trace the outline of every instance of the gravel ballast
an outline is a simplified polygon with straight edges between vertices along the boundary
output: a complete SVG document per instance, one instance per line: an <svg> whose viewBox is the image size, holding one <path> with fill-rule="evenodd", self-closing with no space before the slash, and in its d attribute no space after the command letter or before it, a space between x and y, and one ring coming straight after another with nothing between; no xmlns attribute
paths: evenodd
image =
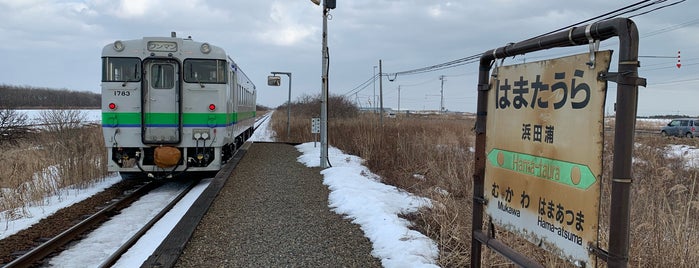
<svg viewBox="0 0 699 268"><path fill-rule="evenodd" d="M301 155L292 145L277 143L254 143L237 166L197 228L177 263L177 267L381 267L380 261L370 255L372 245L357 225L330 210L328 203L329 190L323 183L319 168L309 168L295 160Z"/></svg>

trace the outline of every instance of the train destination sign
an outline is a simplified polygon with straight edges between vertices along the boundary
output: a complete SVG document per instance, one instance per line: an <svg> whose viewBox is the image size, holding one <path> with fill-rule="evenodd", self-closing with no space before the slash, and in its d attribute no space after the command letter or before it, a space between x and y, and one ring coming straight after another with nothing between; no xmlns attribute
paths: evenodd
<svg viewBox="0 0 699 268"><path fill-rule="evenodd" d="M496 225L518 235L576 265L588 267L597 265L594 257L589 249L596 246L597 241L604 124L603 112L606 95L606 82L597 80L599 74L608 70L612 51L598 51L593 57L587 53L550 60L498 67L494 69L488 94L485 180L486 212Z"/></svg>

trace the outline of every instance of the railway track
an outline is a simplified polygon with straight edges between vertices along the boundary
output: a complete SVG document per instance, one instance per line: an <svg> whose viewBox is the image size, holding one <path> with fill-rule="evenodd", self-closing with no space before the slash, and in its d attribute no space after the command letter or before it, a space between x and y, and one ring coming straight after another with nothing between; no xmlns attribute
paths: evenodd
<svg viewBox="0 0 699 268"><path fill-rule="evenodd" d="M69 244L82 239L89 233L94 230L124 209L128 207L136 201L163 184L163 181L158 180L124 191L128 193L115 198L116 201L110 203L105 207L76 224L68 228L62 229L63 231L53 237L41 238L43 242L39 245L25 251L13 253L11 259L9 256L4 259L5 263L0 259L0 267L22 267L39 266L47 264L50 260L61 252L67 249ZM93 266L102 267L109 267L118 261L120 257L128 251L139 239L177 204L198 183L191 183L186 189L182 191L166 206L154 217L150 219L147 223L122 245L107 258L102 260L94 260ZM263 115L255 120L254 129L256 129L271 117L271 112ZM32 241L37 241L36 238L28 238Z"/></svg>
<svg viewBox="0 0 699 268"><path fill-rule="evenodd" d="M63 250L68 243L79 240L84 235L95 229L110 218L129 206L142 197L146 195L151 191L163 185L163 181L152 181L139 186L128 192L114 202L78 223L8 263L0 266L1 267L26 267L35 266L44 262L46 258ZM189 192L197 183L193 181L160 211L157 215L147 222L147 223L105 260L94 260L100 263L98 267L108 267L112 265L152 227L157 222Z"/></svg>
<svg viewBox="0 0 699 268"><path fill-rule="evenodd" d="M256 119L254 124L254 128L253 132L255 130L267 120L268 120L271 118L272 112L267 112L266 114Z"/></svg>

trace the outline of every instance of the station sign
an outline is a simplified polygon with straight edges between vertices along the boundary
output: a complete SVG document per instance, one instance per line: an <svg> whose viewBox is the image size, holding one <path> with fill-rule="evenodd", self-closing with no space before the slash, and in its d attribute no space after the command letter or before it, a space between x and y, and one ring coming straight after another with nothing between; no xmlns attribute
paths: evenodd
<svg viewBox="0 0 699 268"><path fill-rule="evenodd" d="M598 80L598 75L609 70L611 51L600 51L593 54L587 53L542 61L498 67L494 69L488 93L485 183L486 212L496 225L518 235L576 265L584 267L594 267L597 261L589 249L597 246L597 242L604 125L604 105L606 97L606 82Z"/></svg>
<svg viewBox="0 0 699 268"><path fill-rule="evenodd" d="M314 134L320 133L320 127L321 129L320 122L320 118L312 118L311 121L311 133Z"/></svg>

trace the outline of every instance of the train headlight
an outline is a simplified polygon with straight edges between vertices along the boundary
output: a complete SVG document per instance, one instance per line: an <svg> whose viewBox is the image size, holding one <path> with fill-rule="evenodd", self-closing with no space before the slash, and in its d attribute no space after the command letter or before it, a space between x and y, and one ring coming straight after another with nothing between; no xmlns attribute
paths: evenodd
<svg viewBox="0 0 699 268"><path fill-rule="evenodd" d="M110 110L115 110L117 107L118 106L114 103L110 103L109 102L108 107Z"/></svg>
<svg viewBox="0 0 699 268"><path fill-rule="evenodd" d="M208 107L210 111L214 111L216 109L216 105L214 104L210 104Z"/></svg>
<svg viewBox="0 0 699 268"><path fill-rule="evenodd" d="M207 54L211 52L211 48L209 44L207 43L203 43L200 48L201 52L205 54Z"/></svg>
<svg viewBox="0 0 699 268"><path fill-rule="evenodd" d="M118 52L119 52L123 51L125 47L122 41L118 40L113 43L113 49Z"/></svg>

